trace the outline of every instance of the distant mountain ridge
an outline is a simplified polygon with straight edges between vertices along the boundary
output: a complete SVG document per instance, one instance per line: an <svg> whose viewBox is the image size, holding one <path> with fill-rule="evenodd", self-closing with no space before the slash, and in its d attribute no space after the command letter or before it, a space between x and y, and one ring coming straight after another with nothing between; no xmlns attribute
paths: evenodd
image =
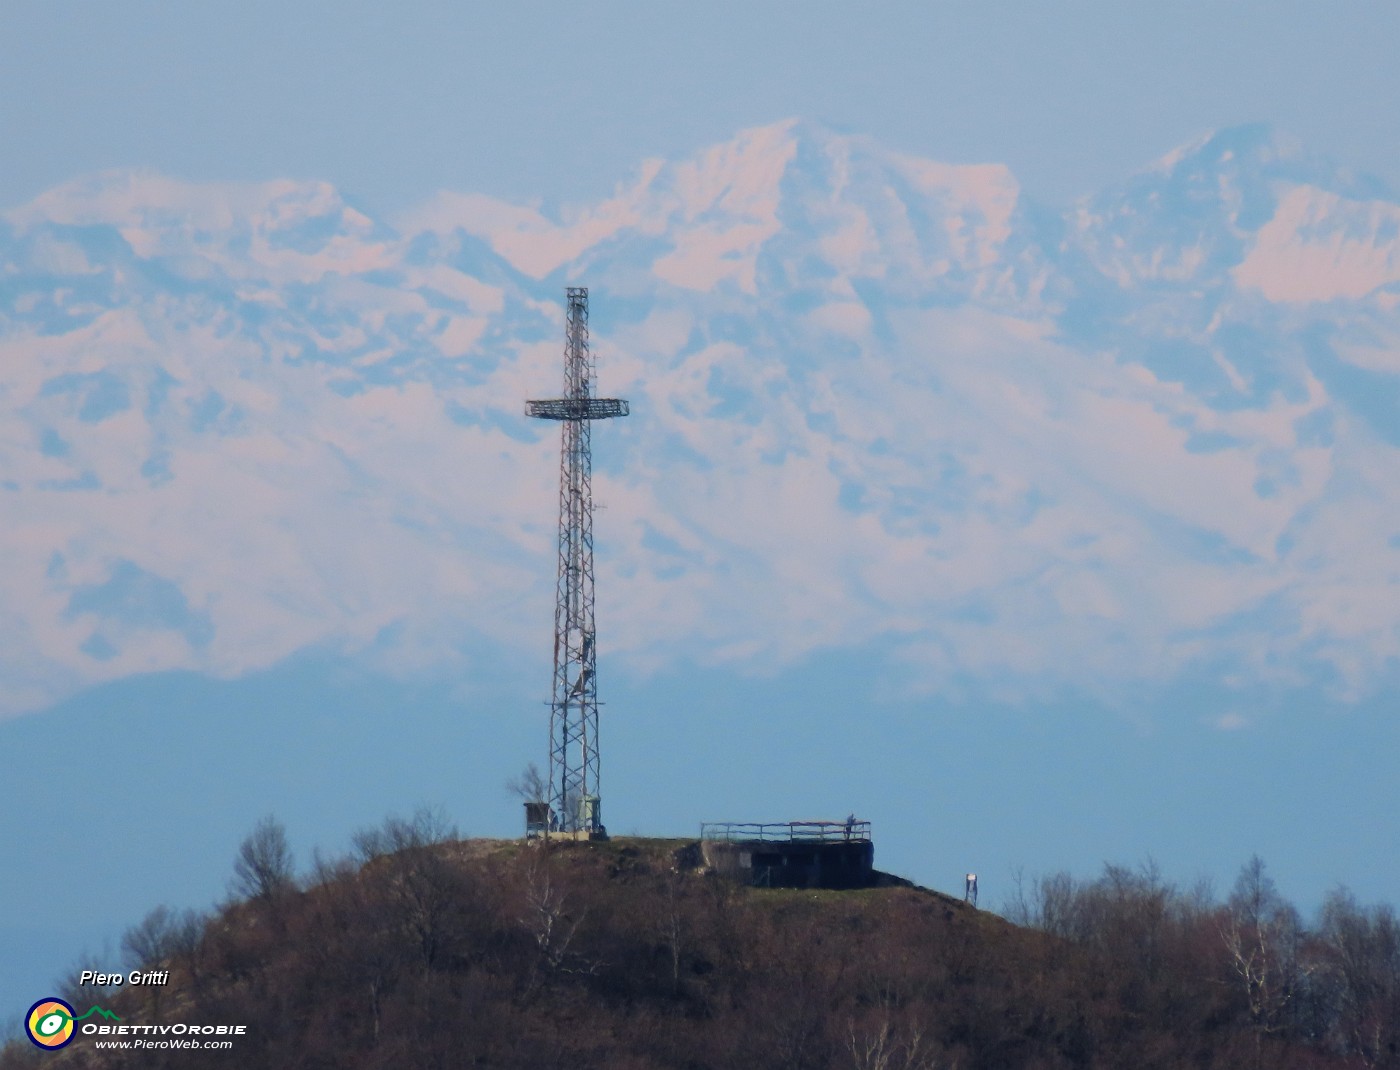
<svg viewBox="0 0 1400 1070"><path fill-rule="evenodd" d="M955 677L994 680L1015 695L1068 685L1104 694L1210 663L1248 685L1308 680L1351 696L1381 687L1400 656L1400 494L1392 477L1400 436L1400 201L1377 185L1312 160L1261 126L1217 131L1057 216L1028 202L1005 166L941 164L795 119L751 130L680 161L647 160L604 201L552 213L469 193L443 192L392 223L367 217L324 182L188 183L149 173L116 172L76 179L4 214L0 232L0 348L6 433L0 468L6 514L1 673L9 711L40 707L86 683L178 666L235 676L316 644L357 651L399 672L456 662L480 633L520 642L549 611L555 441L520 417L520 404L557 384L564 284L591 286L600 380L608 394L632 397L634 418L597 439L598 490L608 508L598 549L608 646L639 665L667 664L682 636L701 659L752 667L790 662L837 645L877 642L917 686L938 689Z"/></svg>

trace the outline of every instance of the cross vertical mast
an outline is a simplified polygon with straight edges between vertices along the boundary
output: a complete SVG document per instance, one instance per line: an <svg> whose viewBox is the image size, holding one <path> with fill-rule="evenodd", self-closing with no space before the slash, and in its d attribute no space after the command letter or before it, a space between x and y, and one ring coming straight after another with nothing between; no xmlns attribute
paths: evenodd
<svg viewBox="0 0 1400 1070"><path fill-rule="evenodd" d="M629 415L626 400L593 398L593 365L589 347L588 292L585 287L568 287L567 294L564 397L526 402L527 416L561 422L558 565L554 627L553 678L550 717L549 806L560 831L603 836L600 801L600 763L596 675L590 421Z"/></svg>

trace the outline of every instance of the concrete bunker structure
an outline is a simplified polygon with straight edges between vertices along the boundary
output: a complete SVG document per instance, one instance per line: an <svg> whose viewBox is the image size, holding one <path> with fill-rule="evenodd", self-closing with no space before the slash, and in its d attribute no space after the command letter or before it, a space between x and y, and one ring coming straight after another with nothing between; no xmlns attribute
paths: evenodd
<svg viewBox="0 0 1400 1070"><path fill-rule="evenodd" d="M844 821L803 821L772 823L706 823L701 826L701 849L705 864L717 873L751 886L769 887L845 889L871 886L874 882L873 855L870 822L851 819Z"/></svg>

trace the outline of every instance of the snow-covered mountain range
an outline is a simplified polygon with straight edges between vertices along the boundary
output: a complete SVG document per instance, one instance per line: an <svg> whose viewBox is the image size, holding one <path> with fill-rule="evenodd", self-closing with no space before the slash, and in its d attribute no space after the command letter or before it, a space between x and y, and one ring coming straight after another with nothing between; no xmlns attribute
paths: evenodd
<svg viewBox="0 0 1400 1070"><path fill-rule="evenodd" d="M0 599L0 702L7 713L37 708L96 681L176 667L236 676L314 646L362 656L398 673L466 666L480 640L525 647L547 632L552 588L557 431L523 418L522 401L560 388L563 286L589 285L601 392L631 399L633 416L594 435L601 645L641 670L690 659L761 671L844 646L876 650L918 688L978 680L1013 698L1068 686L1108 695L1204 670L1243 687L1325 683L1341 695L1368 693L1396 675L1400 633L1400 198L1251 126L1212 134L1062 213L1027 203L1006 167L939 164L795 120L747 131L682 161L645 160L606 202L559 210L446 191L396 220L372 220L323 182L193 184L150 173L105 173L73 181L0 216Z"/></svg>

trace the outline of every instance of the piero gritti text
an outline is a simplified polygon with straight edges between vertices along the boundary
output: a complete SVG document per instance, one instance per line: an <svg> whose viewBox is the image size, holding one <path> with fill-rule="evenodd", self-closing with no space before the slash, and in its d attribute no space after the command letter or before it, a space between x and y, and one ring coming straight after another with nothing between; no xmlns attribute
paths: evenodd
<svg viewBox="0 0 1400 1070"><path fill-rule="evenodd" d="M107 973L85 970L80 973L78 985L113 986L120 986L124 984L132 986L161 986L167 984L170 970L161 970L145 971L133 970L126 974L118 973Z"/></svg>

